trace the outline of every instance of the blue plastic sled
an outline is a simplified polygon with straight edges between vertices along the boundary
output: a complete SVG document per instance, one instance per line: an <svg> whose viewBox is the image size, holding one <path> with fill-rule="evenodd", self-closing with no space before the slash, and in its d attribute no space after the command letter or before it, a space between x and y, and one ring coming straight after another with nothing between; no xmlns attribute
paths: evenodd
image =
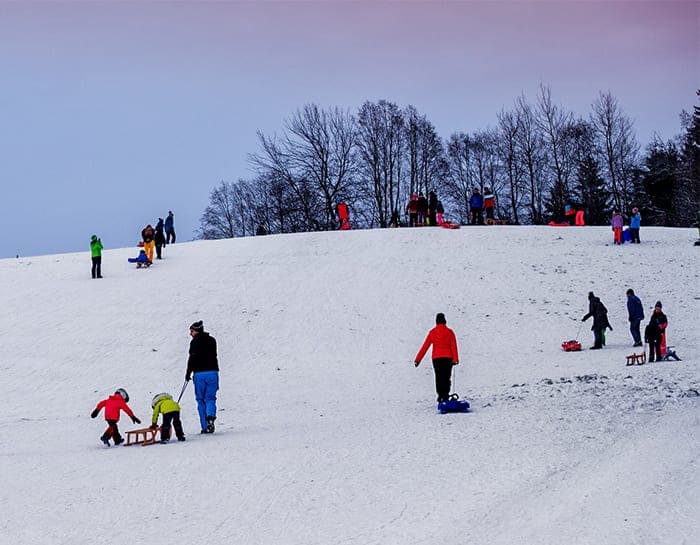
<svg viewBox="0 0 700 545"><path fill-rule="evenodd" d="M458 394L451 394L448 400L438 403L438 410L440 414L453 413L465 413L469 411L470 405L468 401L464 400L460 400Z"/></svg>

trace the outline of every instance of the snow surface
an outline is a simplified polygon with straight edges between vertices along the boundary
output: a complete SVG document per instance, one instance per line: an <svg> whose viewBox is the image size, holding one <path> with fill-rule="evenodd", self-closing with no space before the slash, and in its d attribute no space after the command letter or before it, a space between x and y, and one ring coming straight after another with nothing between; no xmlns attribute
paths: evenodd
<svg viewBox="0 0 700 545"><path fill-rule="evenodd" d="M107 250L103 258L104 280L90 280L90 252L0 260L0 362L4 408L0 421L0 542L14 545L119 543L192 544L694 544L699 542L699 341L700 269L694 229L642 228L640 245L613 246L609 228L467 227L454 231L432 228L313 233L176 244L164 249L164 259L145 271L126 263L137 249ZM221 372L217 434L200 436L192 387L183 395L182 408L187 443L104 448L99 440L105 421L88 416L97 402L121 386L128 390L134 412L147 423L153 394L167 390L176 397L183 384L191 323L200 318L218 342ZM471 414L437 415L430 357L416 370L411 362L438 312L444 312L458 339L461 363L456 369L454 390L473 404ZM626 288L634 287L648 315L659 298L669 319L668 339L684 360L625 367L625 356L633 352L625 305ZM586 348L592 344L591 322L581 324L590 289L607 305L612 326L605 350L564 353L560 342L578 338ZM121 430L135 428L124 416Z"/></svg>

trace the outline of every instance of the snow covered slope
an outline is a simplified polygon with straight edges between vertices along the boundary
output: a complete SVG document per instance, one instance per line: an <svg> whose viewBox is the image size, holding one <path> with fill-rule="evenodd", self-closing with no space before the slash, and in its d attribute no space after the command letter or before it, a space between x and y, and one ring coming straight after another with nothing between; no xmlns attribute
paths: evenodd
<svg viewBox="0 0 700 545"><path fill-rule="evenodd" d="M456 543L501 544L688 544L697 542L700 428L699 256L691 229L642 228L642 245L612 246L609 228L465 227L455 231L431 228L315 233L178 244L165 248L164 259L147 270L137 270L125 261L136 249L106 250L103 259L104 280L91 280L89 253L0 260L0 366L4 408L0 421L0 536L12 545L93 544L97 542L316 545ZM222 372L216 435L199 436L192 388L186 390L182 404L187 443L105 449L98 440L105 422L88 417L96 402L120 387L128 389L135 414L147 422L152 394L166 390L177 397L184 380L190 323L201 318L218 343ZM458 339L461 365L456 368L454 391L472 402L472 414L437 415L430 359L416 369L411 362L438 312L444 312ZM648 318L655 300L661 300L669 320L668 339L684 361L625 367L625 356L633 352L625 305L628 286L640 296ZM581 324L591 290L607 305L612 326L605 350L564 353L560 342L577 337L586 348L592 344L591 323ZM134 427L122 419L123 431Z"/></svg>

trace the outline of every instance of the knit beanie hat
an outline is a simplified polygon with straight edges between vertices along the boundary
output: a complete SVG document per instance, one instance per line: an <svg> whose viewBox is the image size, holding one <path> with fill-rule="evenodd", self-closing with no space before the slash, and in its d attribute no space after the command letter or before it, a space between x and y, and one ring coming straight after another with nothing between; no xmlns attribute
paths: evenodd
<svg viewBox="0 0 700 545"><path fill-rule="evenodd" d="M595 297L593 292L591 290L588 294L588 298L589 300Z"/></svg>
<svg viewBox="0 0 700 545"><path fill-rule="evenodd" d="M656 309L657 308L660 308L661 310L662 306L662 303L659 301L658 300L655 304Z"/></svg>
<svg viewBox="0 0 700 545"><path fill-rule="evenodd" d="M93 234L91 237L91 241L93 241L93 242L97 240L97 236Z"/></svg>
<svg viewBox="0 0 700 545"><path fill-rule="evenodd" d="M190 326L190 330L193 330L199 332L203 332L203 322L202 320L194 322Z"/></svg>
<svg viewBox="0 0 700 545"><path fill-rule="evenodd" d="M436 324L446 324L446 322L445 315L442 313L438 313L436 316Z"/></svg>

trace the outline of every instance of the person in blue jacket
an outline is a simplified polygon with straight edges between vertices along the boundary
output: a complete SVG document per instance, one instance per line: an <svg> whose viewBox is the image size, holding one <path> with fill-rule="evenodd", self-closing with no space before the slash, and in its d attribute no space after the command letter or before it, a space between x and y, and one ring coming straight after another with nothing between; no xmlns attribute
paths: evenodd
<svg viewBox="0 0 700 545"><path fill-rule="evenodd" d="M632 213L630 217L630 224L629 228L630 236L630 243L640 243L639 235L641 222L641 215L638 208L632 208Z"/></svg>
<svg viewBox="0 0 700 545"><path fill-rule="evenodd" d="M628 289L626 293L627 297L627 306L630 325L630 331L634 341L634 347L643 346L640 330L640 326L641 322L644 318L643 306L640 299L634 293L633 289Z"/></svg>
<svg viewBox="0 0 700 545"><path fill-rule="evenodd" d="M481 226L484 222L483 217L483 208L484 204L482 195L480 193L478 188L474 188L473 193L470 199L469 203L471 215L471 224L474 225L480 224Z"/></svg>

